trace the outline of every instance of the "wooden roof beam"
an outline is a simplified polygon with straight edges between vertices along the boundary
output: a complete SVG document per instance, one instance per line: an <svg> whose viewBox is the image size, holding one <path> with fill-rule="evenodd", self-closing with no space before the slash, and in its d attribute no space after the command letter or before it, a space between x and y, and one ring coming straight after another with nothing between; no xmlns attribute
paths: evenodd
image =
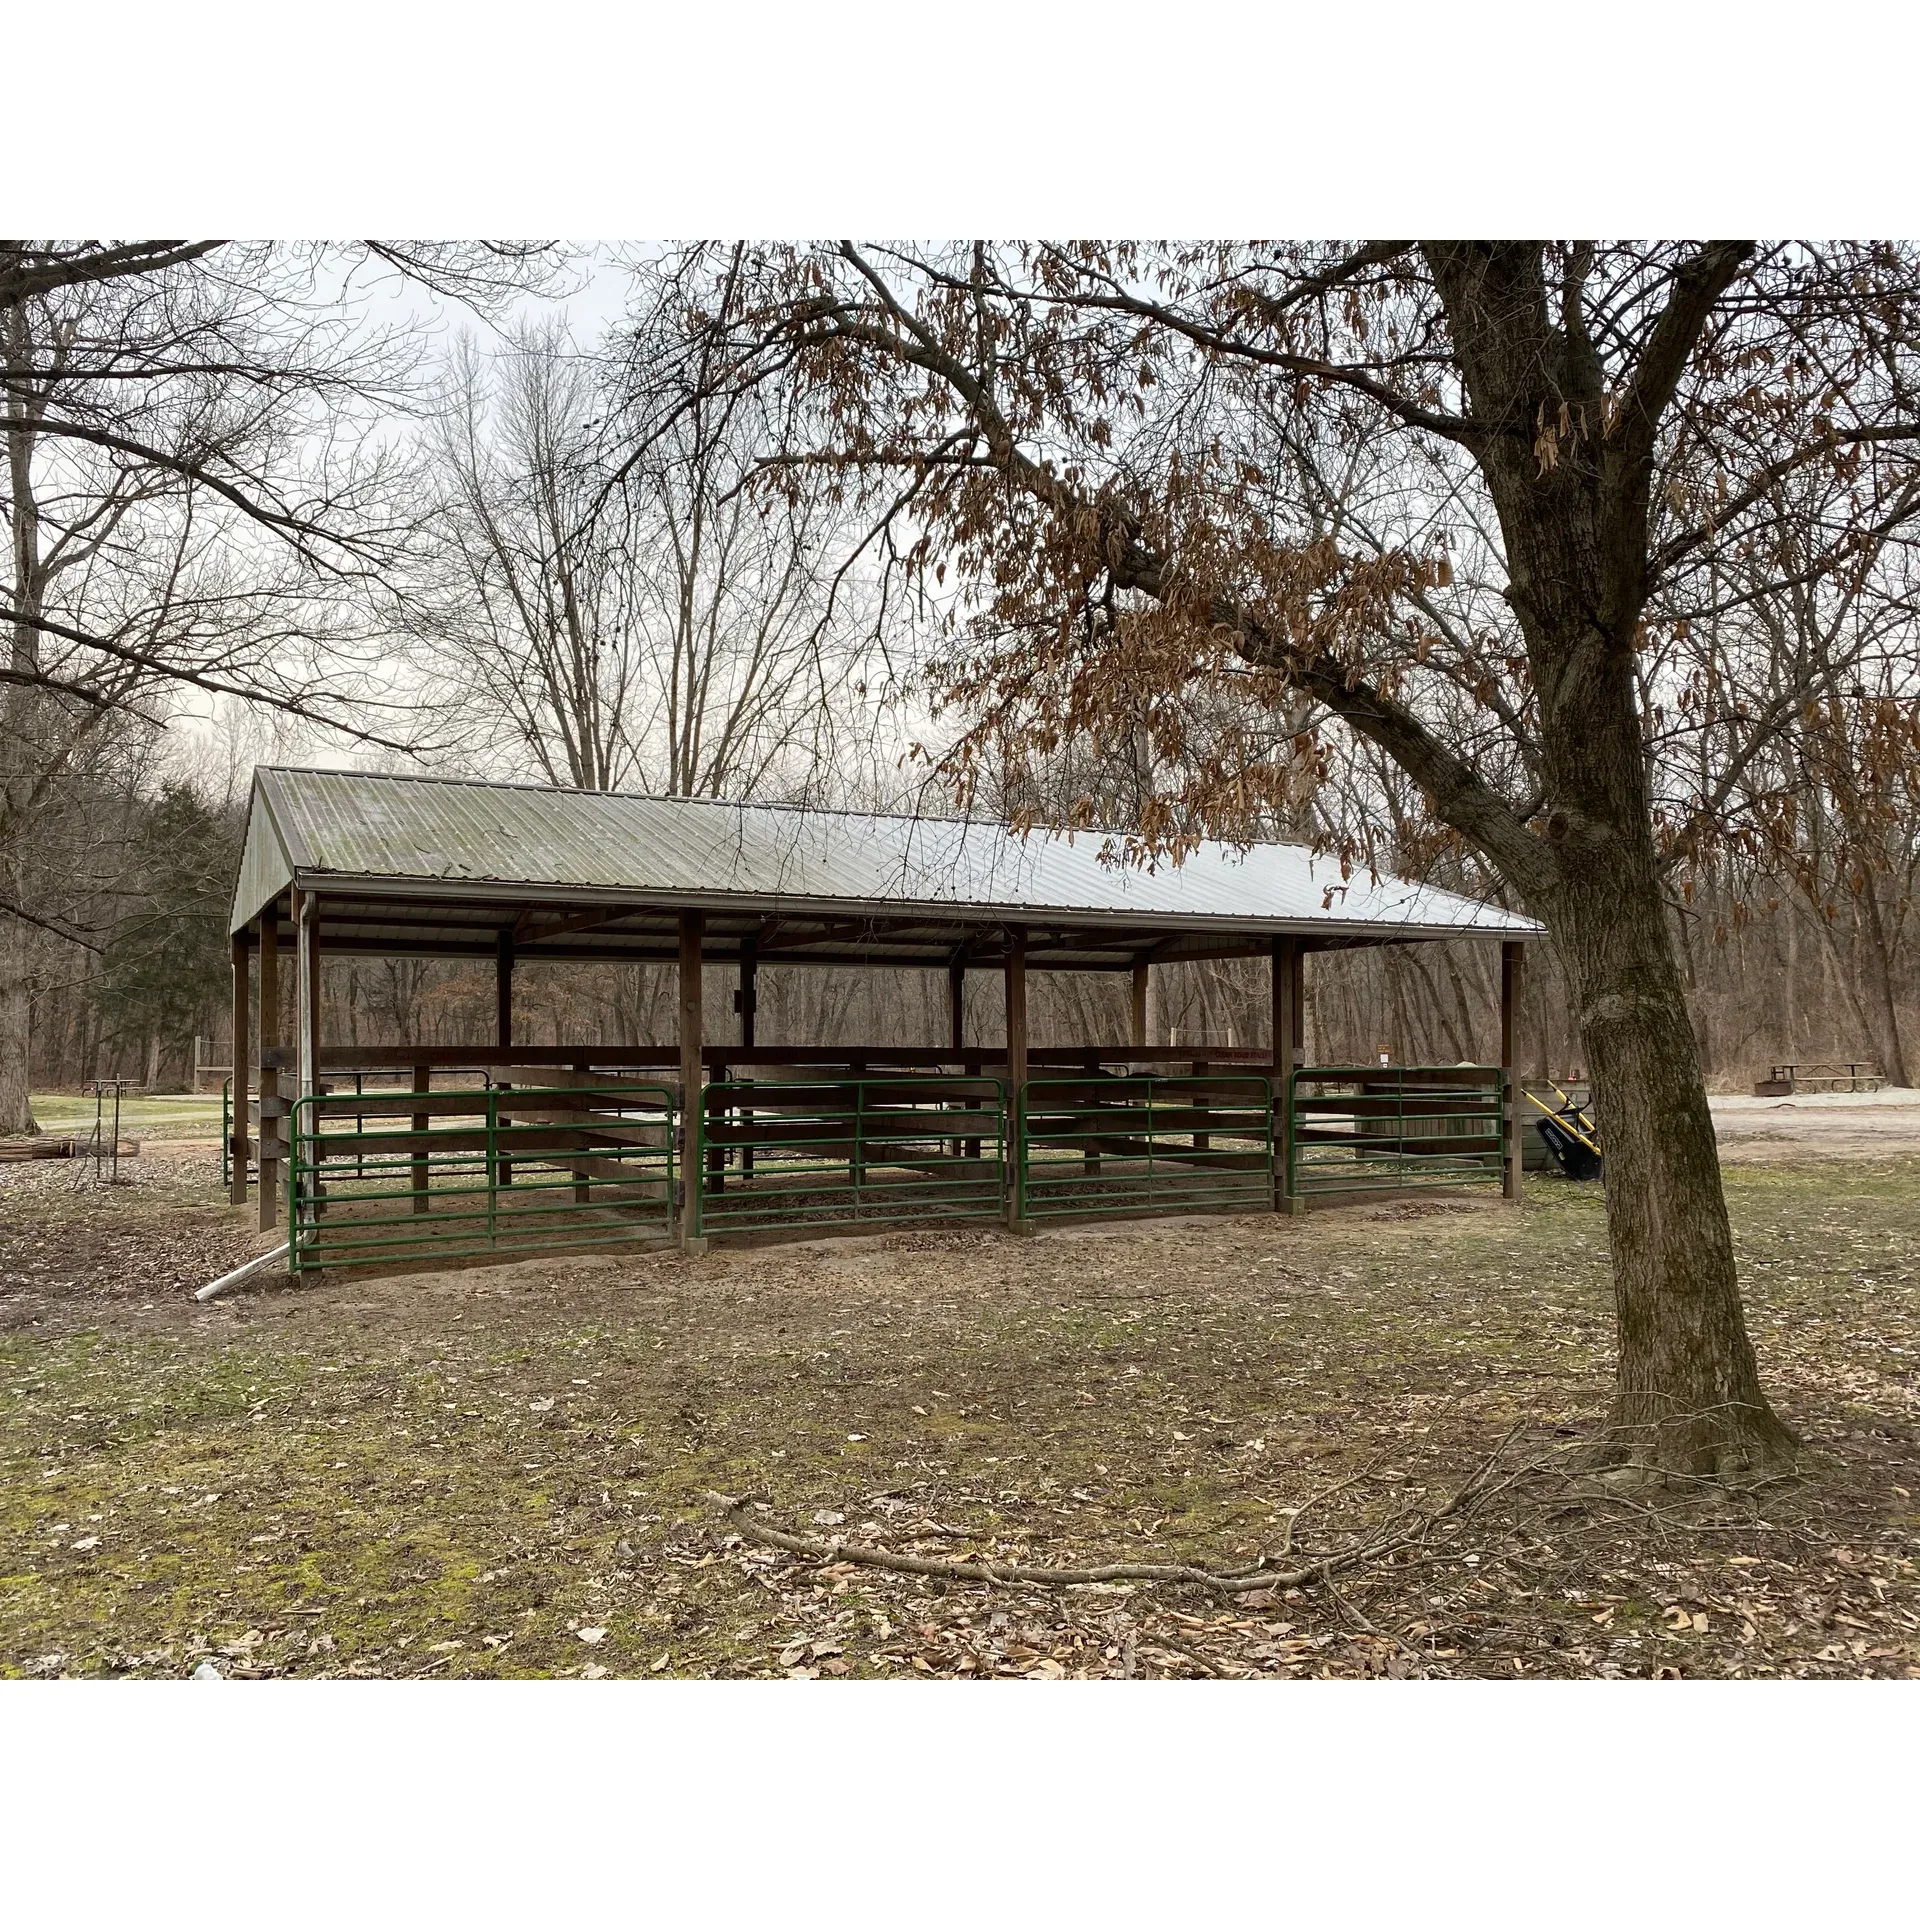
<svg viewBox="0 0 1920 1920"><path fill-rule="evenodd" d="M778 930L763 932L757 944L761 957L837 939L851 942L912 940L944 949L952 933L952 922L915 918L896 921L873 919L821 923L809 929L790 924ZM917 934L914 929L931 929Z"/></svg>
<svg viewBox="0 0 1920 1920"><path fill-rule="evenodd" d="M562 938L601 927L647 912L646 908L627 905L570 914L548 927L535 924L533 916L537 909L523 909L513 926L516 946L530 946L542 940Z"/></svg>

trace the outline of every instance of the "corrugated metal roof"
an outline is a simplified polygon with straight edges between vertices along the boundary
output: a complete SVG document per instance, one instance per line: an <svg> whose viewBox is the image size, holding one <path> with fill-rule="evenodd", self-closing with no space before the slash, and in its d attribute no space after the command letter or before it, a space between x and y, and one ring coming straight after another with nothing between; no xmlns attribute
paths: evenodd
<svg viewBox="0 0 1920 1920"><path fill-rule="evenodd" d="M288 884L448 897L614 898L669 906L797 912L927 909L954 920L1124 921L1132 925L1198 931L1299 932L1383 938L1458 934L1526 939L1543 931L1539 923L1430 886L1356 871L1343 879L1338 862L1293 845L1204 843L1179 864L1147 870L1101 854L1112 843L1099 832L1016 834L1002 823L907 817L311 769L259 769L233 925L237 931Z"/></svg>

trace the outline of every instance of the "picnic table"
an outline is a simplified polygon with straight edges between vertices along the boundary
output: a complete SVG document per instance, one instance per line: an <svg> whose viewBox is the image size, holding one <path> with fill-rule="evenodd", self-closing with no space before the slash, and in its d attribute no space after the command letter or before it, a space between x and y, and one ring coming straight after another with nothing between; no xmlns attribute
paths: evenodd
<svg viewBox="0 0 1920 1920"><path fill-rule="evenodd" d="M1755 1094L1760 1097L1785 1097L1798 1093L1879 1091L1886 1085L1884 1076L1875 1064L1856 1062L1781 1063L1770 1068L1770 1077L1755 1084Z"/></svg>

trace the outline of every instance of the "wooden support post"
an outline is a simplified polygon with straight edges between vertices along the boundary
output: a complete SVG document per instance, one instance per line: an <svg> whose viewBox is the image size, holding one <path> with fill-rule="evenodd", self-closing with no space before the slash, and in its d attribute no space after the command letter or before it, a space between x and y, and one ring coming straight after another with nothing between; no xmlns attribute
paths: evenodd
<svg viewBox="0 0 1920 1920"><path fill-rule="evenodd" d="M515 959L514 938L511 929L502 929L497 937L496 954L496 1027L497 1045L505 1047L512 1045L512 984Z"/></svg>
<svg viewBox="0 0 1920 1920"><path fill-rule="evenodd" d="M591 1171L593 1162L590 1154L583 1151L574 1158L571 1168L574 1202L583 1205L591 1205ZM576 1085L590 1086L592 1077L590 1060L577 1060L572 1067ZM616 1200L620 1197L621 1189L616 1187L614 1196ZM617 1162L614 1171L620 1171Z"/></svg>
<svg viewBox="0 0 1920 1920"><path fill-rule="evenodd" d="M747 1048L757 1045L757 936L749 933L743 940L739 969L739 988L737 996L737 1010L739 1015L741 1044Z"/></svg>
<svg viewBox="0 0 1920 1920"><path fill-rule="evenodd" d="M702 942L705 918L699 911L687 910L680 914L678 1027L679 1073L683 1120L680 1168L683 1202L679 1225L682 1245L687 1252L704 1251L704 1243L697 1234L701 1169L698 1154L700 1106L703 1095L703 1048Z"/></svg>
<svg viewBox="0 0 1920 1920"><path fill-rule="evenodd" d="M1295 1193L1292 1186L1295 1118L1292 1075L1295 1068L1304 1065L1301 952L1299 941L1295 936L1275 936L1271 947L1271 1052L1276 1119L1274 1192L1276 1209L1293 1213L1305 1212L1304 1197Z"/></svg>
<svg viewBox="0 0 1920 1920"><path fill-rule="evenodd" d="M260 957L256 1063L261 1111L258 1181L258 1226L262 1232L274 1228L278 1220L277 1185L281 1173L279 1071L267 1067L267 1052L279 1046L278 910L276 901L264 909L258 920Z"/></svg>
<svg viewBox="0 0 1920 1920"><path fill-rule="evenodd" d="M1520 942L1502 942L1501 1005L1502 1127L1504 1154L1502 1189L1504 1199L1516 1201L1521 1197L1522 1163L1517 1062L1517 1012L1523 977L1524 948Z"/></svg>
<svg viewBox="0 0 1920 1920"><path fill-rule="evenodd" d="M496 1043L503 1049L512 1045L512 984L514 964L514 939L511 929L502 929L496 938ZM496 1159L498 1183L502 1186L513 1184L513 1163L500 1141ZM512 1125L511 1115L503 1112L498 1115L498 1127L502 1134ZM504 1090L511 1090L512 1082L500 1082Z"/></svg>
<svg viewBox="0 0 1920 1920"><path fill-rule="evenodd" d="M317 898L309 892L295 892L294 917L296 930L298 1047L297 1092L303 1098L323 1091L317 1071L321 1028L320 979L320 952ZM297 1223L296 1193L293 1181L294 1154L297 1144L297 1120L289 1129L287 1208L290 1228ZM313 1204L311 1220L317 1226L323 1189L318 1164L308 1176ZM318 1134L318 1116L309 1108L308 1123Z"/></svg>
<svg viewBox="0 0 1920 1920"><path fill-rule="evenodd" d="M948 996L948 1044L957 1054L964 1049L965 979L964 948L950 961L947 972ZM951 1143L951 1154L958 1159L970 1151L978 1155L978 1141L956 1136ZM967 1108L977 1110L978 1100L968 1100Z"/></svg>
<svg viewBox="0 0 1920 1920"><path fill-rule="evenodd" d="M1148 1015L1151 968L1150 963L1144 960L1135 962L1132 973L1131 1025L1130 1042L1135 1048L1145 1048L1149 1043Z"/></svg>
<svg viewBox="0 0 1920 1920"><path fill-rule="evenodd" d="M1283 1076L1289 1075L1294 1064L1292 1054L1294 981L1292 963L1296 942L1291 936L1275 936L1272 942L1270 991L1271 995L1271 1064L1277 1092Z"/></svg>
<svg viewBox="0 0 1920 1920"><path fill-rule="evenodd" d="M232 1064L229 1150L230 1160L230 1204L243 1207L247 1197L249 1147L248 1131L250 1008L250 940L244 932L232 936L232 1039L229 1051Z"/></svg>
<svg viewBox="0 0 1920 1920"><path fill-rule="evenodd" d="M321 946L318 925L318 901L311 893L302 895L298 928L298 943L301 960L300 983L301 1024L300 1090L303 1096L321 1092L318 1065L322 1028L321 973Z"/></svg>
<svg viewBox="0 0 1920 1920"><path fill-rule="evenodd" d="M1303 1067L1308 1064L1306 1040L1305 945L1295 939L1289 963L1291 1012L1291 1062L1293 1067ZM1304 1197L1295 1196L1291 1202L1295 1211L1305 1212ZM1291 1152L1292 1138L1290 1133L1288 1143Z"/></svg>
<svg viewBox="0 0 1920 1920"><path fill-rule="evenodd" d="M1290 958L1291 1037L1292 1065L1299 1067L1306 1066L1306 1007L1304 971L1305 947L1296 939Z"/></svg>
<svg viewBox="0 0 1920 1920"><path fill-rule="evenodd" d="M429 1210L429 1165L427 1148L422 1145L416 1147L410 1156L412 1197L412 1212L425 1215ZM412 1070L412 1090L416 1095L431 1093L431 1066L416 1061ZM425 1134L430 1128L431 1112L424 1109L411 1114L411 1128L417 1134Z"/></svg>
<svg viewBox="0 0 1920 1920"><path fill-rule="evenodd" d="M741 1045L751 1048L757 1044L757 935L749 933L743 940L740 965L740 983L738 997ZM742 1179L751 1179L754 1171L754 1148L744 1144L739 1152Z"/></svg>
<svg viewBox="0 0 1920 1920"><path fill-rule="evenodd" d="M1008 1186L1009 1225L1017 1232L1030 1230L1025 1216L1026 1154L1021 1122L1023 1110L1021 1096L1027 1081L1028 1025L1026 987L1027 936L1023 926L1009 929L1009 944L1005 964L1005 994L1007 1049L1007 1121L1012 1173Z"/></svg>

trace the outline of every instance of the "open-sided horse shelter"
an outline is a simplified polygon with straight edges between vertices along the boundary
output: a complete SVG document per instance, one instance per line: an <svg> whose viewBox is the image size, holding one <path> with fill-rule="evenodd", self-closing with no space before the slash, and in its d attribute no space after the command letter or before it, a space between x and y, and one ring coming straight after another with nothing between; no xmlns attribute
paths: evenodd
<svg viewBox="0 0 1920 1920"><path fill-rule="evenodd" d="M1521 955L1540 924L1433 887L1355 871L1296 846L1203 844L1178 863L1129 864L1102 833L1018 833L1003 824L310 769L257 772L232 919L235 1091L228 1140L234 1205L256 1184L263 1228L287 1211L291 1269L302 1274L676 1241L697 1252L720 1236L812 1233L842 1227L1001 1223L1017 1232L1075 1219L1256 1207L1301 1210L1317 1196L1404 1186L1478 1184L1518 1193L1513 1024ZM1503 954L1499 1064L1309 1063L1305 1056L1303 970L1310 953L1397 941L1498 940ZM322 1045L322 956L452 957L492 963L498 1009L491 1046ZM937 968L948 982L944 1045L757 1044L757 979L765 966ZM678 969L678 1034L672 1046L526 1045L514 1032L513 979L529 963L665 963ZM1230 955L1271 961L1272 1047L1147 1044L1149 970ZM1026 1017L1028 972L1058 967L1131 976L1131 1030L1095 1046L1034 1044ZM986 975L1005 999L1005 1046L965 1043L964 997ZM704 1044L710 970L732 975L738 1041ZM295 966L295 1032L280 1032L280 967Z"/></svg>

